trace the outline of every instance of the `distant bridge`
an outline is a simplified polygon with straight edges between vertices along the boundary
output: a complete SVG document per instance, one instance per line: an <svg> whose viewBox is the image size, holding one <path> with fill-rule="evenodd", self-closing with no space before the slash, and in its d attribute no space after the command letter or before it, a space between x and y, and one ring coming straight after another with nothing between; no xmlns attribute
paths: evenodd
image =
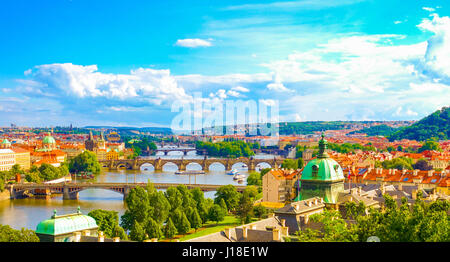
<svg viewBox="0 0 450 262"><path fill-rule="evenodd" d="M275 157L271 159L259 159L243 157L237 158L208 158L206 157L202 159L163 159L159 158L155 159L141 159L113 160L105 160L99 161L102 166L110 169L115 170L123 168L125 169L140 170L142 165L147 164L152 165L156 171L162 171L163 166L168 163L175 164L178 168L179 171L185 171L187 165L192 163L196 163L200 165L204 171L209 171L210 165L217 163L222 164L225 168L225 170L231 170L234 164L241 163L247 166L249 171L254 171L257 165L264 163L268 164L272 168L279 168L281 165L284 159Z"/></svg>
<svg viewBox="0 0 450 262"><path fill-rule="evenodd" d="M181 152L184 154L182 155L187 155L188 152L196 152L197 154L197 149L195 148L183 148L178 147L174 148L159 148L152 151L159 152L163 152L165 156L169 152ZM202 151L201 153L203 153Z"/></svg>
<svg viewBox="0 0 450 262"><path fill-rule="evenodd" d="M13 184L8 186L10 193L12 199L23 197L27 191L33 194L38 194L44 192L50 194L63 194L63 199L70 200L78 199L80 191L92 188L109 190L120 193L126 198L131 190L132 189L138 187L146 187L148 183L60 183L56 184L30 183L26 183L22 184ZM152 183L156 189L166 189L170 187L175 187L179 185L185 185L188 189L199 188L204 192L211 191L215 191L220 187L225 185L194 184L168 183ZM236 188L238 192L244 191L246 186L241 186L237 185Z"/></svg>

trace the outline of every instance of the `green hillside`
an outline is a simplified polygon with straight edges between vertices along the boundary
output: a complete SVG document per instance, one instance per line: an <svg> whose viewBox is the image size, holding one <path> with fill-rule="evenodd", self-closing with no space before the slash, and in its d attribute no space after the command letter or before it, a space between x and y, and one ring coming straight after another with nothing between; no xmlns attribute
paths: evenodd
<svg viewBox="0 0 450 262"><path fill-rule="evenodd" d="M367 135L368 136L388 136L392 134L399 129L385 125L377 125L371 127L358 130L348 133L351 134L358 134L363 133Z"/></svg>
<svg viewBox="0 0 450 262"><path fill-rule="evenodd" d="M450 139L450 107L443 107L442 109L435 112L410 126L402 128L388 137L390 141L405 139L415 140L419 141L423 141L436 138L438 139L445 140Z"/></svg>

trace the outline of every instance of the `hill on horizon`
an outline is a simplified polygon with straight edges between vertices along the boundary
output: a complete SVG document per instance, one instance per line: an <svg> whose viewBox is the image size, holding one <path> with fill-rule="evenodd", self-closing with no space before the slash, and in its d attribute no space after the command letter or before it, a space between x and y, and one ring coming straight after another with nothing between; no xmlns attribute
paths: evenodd
<svg viewBox="0 0 450 262"><path fill-rule="evenodd" d="M391 141L406 139L421 141L432 139L447 140L450 138L450 107L443 107L442 109L438 110L410 126L404 127L387 137Z"/></svg>

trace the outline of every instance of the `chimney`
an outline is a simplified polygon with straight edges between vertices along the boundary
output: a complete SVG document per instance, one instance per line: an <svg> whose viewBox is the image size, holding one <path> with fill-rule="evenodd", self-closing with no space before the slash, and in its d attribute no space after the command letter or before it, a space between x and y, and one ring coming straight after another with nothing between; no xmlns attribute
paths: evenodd
<svg viewBox="0 0 450 262"><path fill-rule="evenodd" d="M300 208L298 203L297 203L294 205L295 211L299 211Z"/></svg>
<svg viewBox="0 0 450 262"><path fill-rule="evenodd" d="M88 230L84 230L81 232L82 236L90 236L90 231Z"/></svg>
<svg viewBox="0 0 450 262"><path fill-rule="evenodd" d="M231 233L231 228L226 228L225 227L224 232L226 236L226 237L230 239Z"/></svg>
<svg viewBox="0 0 450 262"><path fill-rule="evenodd" d="M120 242L120 237L114 237L113 240L113 242Z"/></svg>
<svg viewBox="0 0 450 262"><path fill-rule="evenodd" d="M399 184L398 186L398 190L401 191L403 190L402 184Z"/></svg>
<svg viewBox="0 0 450 262"><path fill-rule="evenodd" d="M104 233L101 231L99 231L98 234L98 242L104 242Z"/></svg>
<svg viewBox="0 0 450 262"><path fill-rule="evenodd" d="M389 173L387 174L391 175L393 170L391 169L389 169Z"/></svg>
<svg viewBox="0 0 450 262"><path fill-rule="evenodd" d="M280 233L281 233L279 228L274 228L273 231L273 241L280 241L281 238Z"/></svg>
<svg viewBox="0 0 450 262"><path fill-rule="evenodd" d="M404 175L407 171L407 169L402 169L402 175Z"/></svg>
<svg viewBox="0 0 450 262"><path fill-rule="evenodd" d="M362 188L360 185L358 188L358 195L361 195L362 193Z"/></svg>
<svg viewBox="0 0 450 262"><path fill-rule="evenodd" d="M324 203L324 199L322 198L320 198L320 203Z"/></svg>
<svg viewBox="0 0 450 262"><path fill-rule="evenodd" d="M285 223L286 222L285 219L281 219L280 222L281 222L281 226L284 227L286 226Z"/></svg>
<svg viewBox="0 0 450 262"><path fill-rule="evenodd" d="M312 206L311 201L306 201L307 206L310 207Z"/></svg>
<svg viewBox="0 0 450 262"><path fill-rule="evenodd" d="M73 242L80 242L81 240L81 232L74 232L73 235L74 237Z"/></svg>
<svg viewBox="0 0 450 262"><path fill-rule="evenodd" d="M254 224L250 224L249 227L249 229L253 230L256 229L256 225Z"/></svg>
<svg viewBox="0 0 450 262"><path fill-rule="evenodd" d="M429 170L428 173L428 177L431 177L433 175L434 171L435 170Z"/></svg>
<svg viewBox="0 0 450 262"><path fill-rule="evenodd" d="M281 235L287 236L288 234L288 227L284 226L281 228Z"/></svg>
<svg viewBox="0 0 450 262"><path fill-rule="evenodd" d="M318 199L316 197L314 200L314 205L317 205L318 203Z"/></svg>
<svg viewBox="0 0 450 262"><path fill-rule="evenodd" d="M420 170L415 170L417 169L413 170L413 176L417 176L419 171Z"/></svg>
<svg viewBox="0 0 450 262"><path fill-rule="evenodd" d="M242 227L243 233L243 238L246 239L247 239L248 235L247 237L247 227L245 226Z"/></svg>

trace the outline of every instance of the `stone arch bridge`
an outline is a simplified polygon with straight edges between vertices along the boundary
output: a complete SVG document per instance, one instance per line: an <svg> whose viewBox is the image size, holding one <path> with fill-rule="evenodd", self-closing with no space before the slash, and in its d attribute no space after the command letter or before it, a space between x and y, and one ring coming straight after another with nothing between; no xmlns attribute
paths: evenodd
<svg viewBox="0 0 450 262"><path fill-rule="evenodd" d="M247 166L249 171L254 171L257 165L262 163L266 163L272 168L279 168L281 165L284 159L280 158L266 159L259 159L243 157L238 158L214 158L192 159L163 159L159 158L153 159L115 160L107 160L99 161L102 166L108 168L112 170L116 170L122 168L136 170L140 170L142 165L146 164L150 164L154 167L155 171L162 171L163 166L168 163L172 163L177 165L179 171L185 171L188 164L192 163L196 163L200 165L204 171L208 171L211 164L217 163L222 164L225 168L225 170L231 170L232 166L237 163L242 163Z"/></svg>

